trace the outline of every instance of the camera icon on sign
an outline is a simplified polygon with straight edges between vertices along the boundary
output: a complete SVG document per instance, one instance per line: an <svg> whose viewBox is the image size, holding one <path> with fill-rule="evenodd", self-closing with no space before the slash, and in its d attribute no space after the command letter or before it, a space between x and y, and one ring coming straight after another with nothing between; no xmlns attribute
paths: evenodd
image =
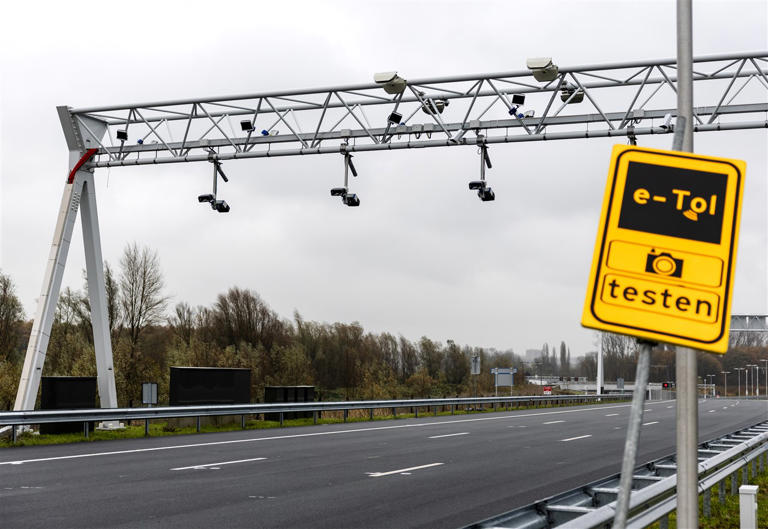
<svg viewBox="0 0 768 529"><path fill-rule="evenodd" d="M647 254L645 272L672 277L681 277L682 274L683 260L672 257L670 253L666 252L658 253L654 250L652 250Z"/></svg>

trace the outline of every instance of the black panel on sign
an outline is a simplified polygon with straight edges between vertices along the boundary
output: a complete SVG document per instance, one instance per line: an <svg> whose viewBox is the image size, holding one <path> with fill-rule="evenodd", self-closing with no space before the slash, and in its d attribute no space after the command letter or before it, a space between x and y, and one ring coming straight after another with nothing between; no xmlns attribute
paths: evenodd
<svg viewBox="0 0 768 529"><path fill-rule="evenodd" d="M264 403L301 402L313 402L315 399L315 390L314 386L265 386L264 391ZM307 412L285 412L283 418L287 420L297 418L313 418L313 413L309 411ZM265 420L279 420L279 413L269 413L265 415Z"/></svg>
<svg viewBox="0 0 768 529"><path fill-rule="evenodd" d="M96 407L97 377L41 377L41 409L91 409ZM67 422L65 423L45 423L40 425L40 434L46 434L75 433L83 431L83 422ZM93 430L95 422L90 422L89 428Z"/></svg>
<svg viewBox="0 0 768 529"><path fill-rule="evenodd" d="M184 367L170 367L170 376L169 399L171 406L184 405L223 404L237 404L250 403L250 370L235 368L206 368Z"/></svg>
<svg viewBox="0 0 768 529"><path fill-rule="evenodd" d="M632 161L628 166L626 182L618 226L627 229L717 244L721 242L721 236L727 179L725 174L706 172L636 162Z"/></svg>

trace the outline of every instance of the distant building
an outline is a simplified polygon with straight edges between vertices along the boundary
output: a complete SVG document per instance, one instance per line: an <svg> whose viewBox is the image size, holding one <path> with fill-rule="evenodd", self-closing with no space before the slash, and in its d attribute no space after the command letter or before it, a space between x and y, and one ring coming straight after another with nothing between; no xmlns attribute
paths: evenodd
<svg viewBox="0 0 768 529"><path fill-rule="evenodd" d="M526 349L525 354L525 361L528 362L534 362L542 356L542 352L541 349Z"/></svg>

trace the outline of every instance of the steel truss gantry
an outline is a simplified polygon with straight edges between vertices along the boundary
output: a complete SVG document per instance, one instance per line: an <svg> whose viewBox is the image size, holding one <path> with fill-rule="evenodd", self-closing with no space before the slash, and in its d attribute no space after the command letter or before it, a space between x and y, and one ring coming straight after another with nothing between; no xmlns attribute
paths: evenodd
<svg viewBox="0 0 768 529"><path fill-rule="evenodd" d="M94 168L203 161L216 162L233 159L341 153L346 163L351 152L478 145L486 157L489 144L564 139L615 137L636 141L638 135L672 133L676 114L676 59L664 59L559 68L553 79L537 82L532 70L412 80L408 80L393 94L378 83L86 108L57 108L70 153L67 181L14 409L33 410L77 210L82 207L82 219L101 403L104 408L117 406L93 176ZM693 71L696 101L693 128L695 132L768 128L768 51L695 57Z"/></svg>

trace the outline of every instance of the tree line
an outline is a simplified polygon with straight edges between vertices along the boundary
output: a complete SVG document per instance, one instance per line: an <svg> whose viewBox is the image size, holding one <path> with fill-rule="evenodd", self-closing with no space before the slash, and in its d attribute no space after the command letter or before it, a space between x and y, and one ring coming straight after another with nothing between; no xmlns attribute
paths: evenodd
<svg viewBox="0 0 768 529"><path fill-rule="evenodd" d="M585 376L594 380L596 373L596 354L588 354L572 364L568 346L562 341L558 347L545 344L537 361L527 363L512 351L460 345L449 339L444 344L424 336L415 341L388 333L369 333L358 323L324 323L305 320L297 310L291 319L281 317L253 290L234 286L219 295L211 305L194 307L183 301L173 304L167 295L157 252L134 243L126 246L115 270L107 261L104 266L107 306L119 406L135 406L141 403L141 383L158 382L159 402L168 402L169 366L224 367L246 367L252 371L252 397L258 401L267 385L314 385L323 399L380 399L493 393L492 367L517 367L516 385L524 379L519 375ZM43 376L96 376L96 367L86 277L82 290L64 288L57 303ZM12 408L32 322L26 319L11 278L0 271L0 409ZM636 360L634 339L617 335L603 334L605 379L633 379ZM752 334L736 344L735 354L720 358L707 354L700 354L700 373L717 373L738 362L753 363L765 347ZM674 353L658 347L652 353L651 377L666 380L674 373ZM473 356L481 357L481 375L470 376L470 363ZM536 392L536 388L517 386L522 393Z"/></svg>

